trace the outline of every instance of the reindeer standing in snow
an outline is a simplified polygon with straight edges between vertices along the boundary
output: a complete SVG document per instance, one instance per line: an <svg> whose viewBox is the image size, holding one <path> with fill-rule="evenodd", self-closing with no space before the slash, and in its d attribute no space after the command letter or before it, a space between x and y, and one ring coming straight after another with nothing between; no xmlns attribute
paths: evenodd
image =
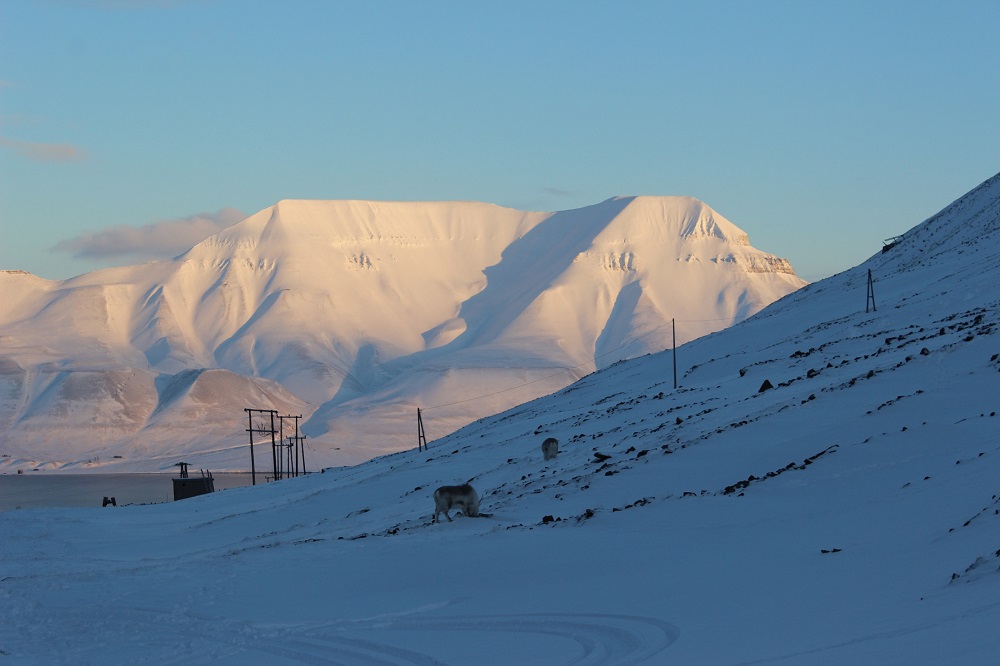
<svg viewBox="0 0 1000 666"><path fill-rule="evenodd" d="M552 436L543 441L541 448L543 456L546 461L556 458L558 451L558 440Z"/></svg>
<svg viewBox="0 0 1000 666"><path fill-rule="evenodd" d="M456 486L443 486L434 491L435 510L433 522L438 522L439 514L443 513L449 522L453 521L447 512L453 508L461 509L462 513L468 517L477 517L479 513L479 497L474 488L468 484Z"/></svg>

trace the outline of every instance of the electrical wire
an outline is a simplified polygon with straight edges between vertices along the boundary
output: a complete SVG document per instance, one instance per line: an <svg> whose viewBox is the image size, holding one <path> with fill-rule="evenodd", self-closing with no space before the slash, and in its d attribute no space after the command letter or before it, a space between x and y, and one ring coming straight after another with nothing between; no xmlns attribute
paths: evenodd
<svg viewBox="0 0 1000 666"><path fill-rule="evenodd" d="M522 388L537 383L542 382L562 374L593 363L599 359L617 352L629 345L642 339L666 327L666 322L637 337L630 339L613 349L573 366L565 367L550 375L514 386L490 393L430 407L422 408L423 412L466 403L491 397ZM718 318L682 320L672 319L671 325L678 323L701 323L723 321L731 321L734 325L746 320L751 315L746 315L741 318Z"/></svg>

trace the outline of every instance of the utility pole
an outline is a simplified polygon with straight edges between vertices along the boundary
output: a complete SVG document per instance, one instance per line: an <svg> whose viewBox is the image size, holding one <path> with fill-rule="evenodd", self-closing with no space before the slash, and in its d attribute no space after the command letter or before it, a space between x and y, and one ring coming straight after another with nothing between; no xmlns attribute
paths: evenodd
<svg viewBox="0 0 1000 666"><path fill-rule="evenodd" d="M872 311L876 311L875 296L874 292L873 279L871 269L868 269L866 304L866 313L869 313L869 304Z"/></svg>
<svg viewBox="0 0 1000 666"><path fill-rule="evenodd" d="M244 408L248 415L248 427L247 432L249 432L252 481L252 485L256 485L256 473L254 447L254 434L270 435L272 447L272 454L274 458L276 447L276 434L274 419L277 413L275 410L271 410L248 408ZM270 428L264 418L265 414L270 416ZM258 415L260 419L255 427L254 420L254 415Z"/></svg>
<svg viewBox="0 0 1000 666"><path fill-rule="evenodd" d="M255 477L255 463L253 447L254 444L253 439L253 417L250 408L244 408L248 415L248 430L250 441L250 455L251 465L252 485L256 484Z"/></svg>
<svg viewBox="0 0 1000 666"><path fill-rule="evenodd" d="M422 418L422 413L420 408L417 408L418 441L418 451L428 449Z"/></svg>
<svg viewBox="0 0 1000 666"><path fill-rule="evenodd" d="M277 433L275 427L274 420L276 416L276 411L270 409L271 431L273 474L273 480L279 480L278 471L279 467L278 458L278 440L276 440L276 435Z"/></svg>
<svg viewBox="0 0 1000 666"><path fill-rule="evenodd" d="M672 330L673 340L672 344L673 350L673 385L674 389L677 389L677 367L676 344L676 329L675 318L672 318Z"/></svg>

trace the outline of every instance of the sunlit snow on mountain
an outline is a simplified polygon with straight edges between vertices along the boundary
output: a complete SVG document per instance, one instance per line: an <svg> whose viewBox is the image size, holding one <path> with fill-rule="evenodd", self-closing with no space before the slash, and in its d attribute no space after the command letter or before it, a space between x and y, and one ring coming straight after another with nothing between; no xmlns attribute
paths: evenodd
<svg viewBox="0 0 1000 666"><path fill-rule="evenodd" d="M309 456L315 465L347 464L416 445L416 408L425 410L427 436L436 439L467 423L553 391L599 368L672 346L675 327L678 345L738 322L805 284L784 260L751 247L746 233L701 202L687 197L618 197L581 209L550 213L526 212L475 202L283 201L228 228L172 260L97 271L64 281L47 281L25 273L0 272L0 435L1 467L162 471L182 458L216 469L248 469L244 407L302 415Z"/></svg>

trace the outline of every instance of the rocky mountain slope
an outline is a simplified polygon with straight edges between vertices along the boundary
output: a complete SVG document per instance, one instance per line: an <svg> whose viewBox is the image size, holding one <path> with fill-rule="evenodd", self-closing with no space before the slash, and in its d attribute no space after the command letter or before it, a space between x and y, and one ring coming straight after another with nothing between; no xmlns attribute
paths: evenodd
<svg viewBox="0 0 1000 666"><path fill-rule="evenodd" d="M213 469L247 469L245 407L276 410L302 416L310 458L320 464L346 464L415 445L416 408L426 409L427 434L433 440L475 419L550 392L613 362L670 347L675 319L678 344L742 320L804 284L784 260L752 248L745 233L699 200L683 197L621 197L577 210L537 214L470 202L406 203L355 201L283 201L232 226L170 261L101 270L58 283L17 272L0 273L0 442L5 464L56 469L108 467L149 471L168 468L181 457Z"/></svg>

